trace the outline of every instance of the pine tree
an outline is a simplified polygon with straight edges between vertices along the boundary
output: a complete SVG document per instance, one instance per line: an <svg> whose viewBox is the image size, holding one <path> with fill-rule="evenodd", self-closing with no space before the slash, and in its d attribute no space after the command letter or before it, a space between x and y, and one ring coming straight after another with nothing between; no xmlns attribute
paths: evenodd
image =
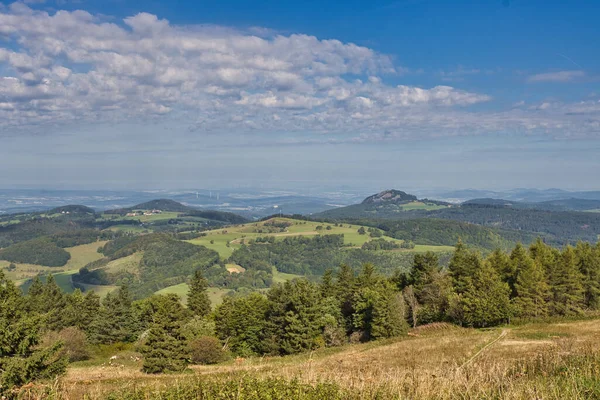
<svg viewBox="0 0 600 400"><path fill-rule="evenodd" d="M188 318L188 314L181 304L177 295L173 294L167 295L154 295L148 301L151 308L152 318L152 322L143 346L142 345L141 351L144 356L144 361L142 370L147 373L178 372L182 371L187 368L188 357L185 337L183 333L182 328Z"/></svg>
<svg viewBox="0 0 600 400"><path fill-rule="evenodd" d="M355 328L362 333L362 340L368 340L385 338L398 336L405 332L408 327L405 318L405 304L401 293L394 290L393 286L387 281L382 279L378 279L368 286L362 286L357 289L354 296L353 306L355 310L353 317L353 323Z"/></svg>
<svg viewBox="0 0 600 400"><path fill-rule="evenodd" d="M551 310L554 314L563 315L576 315L583 313L584 299L584 292L582 282L582 276L577 266L577 262L575 252L571 246L567 246L560 255L555 267L550 273L549 281L551 288L552 295Z"/></svg>
<svg viewBox="0 0 600 400"><path fill-rule="evenodd" d="M560 257L560 252L544 243L541 238L538 237L535 243L532 244L529 249L532 258L542 266L547 277L551 275L557 264Z"/></svg>
<svg viewBox="0 0 600 400"><path fill-rule="evenodd" d="M378 279L376 275L375 266L371 263L364 263L362 267L357 279L357 287L367 287L373 285Z"/></svg>
<svg viewBox="0 0 600 400"><path fill-rule="evenodd" d="M266 297L259 293L255 292L243 297L226 297L221 305L215 309L215 330L218 338L228 345L234 354L245 357L268 352L270 343L267 343L266 330L267 324L266 315L269 304Z"/></svg>
<svg viewBox="0 0 600 400"><path fill-rule="evenodd" d="M349 333L352 329L352 315L354 311L352 305L352 300L356 284L356 278L353 269L346 264L341 264L336 278L335 289L336 295L340 302L341 312L345 322L345 327Z"/></svg>
<svg viewBox="0 0 600 400"><path fill-rule="evenodd" d="M322 277L320 286L321 296L324 298L331 297L335 297L335 286L333 280L333 272L331 269L327 269L324 273Z"/></svg>
<svg viewBox="0 0 600 400"><path fill-rule="evenodd" d="M40 279L39 275L36 275L28 289L27 294L27 302L29 310L35 312L42 312L43 297L44 291L44 285Z"/></svg>
<svg viewBox="0 0 600 400"><path fill-rule="evenodd" d="M579 242L575 248L577 263L579 270L583 276L584 303L587 308L594 310L600 309L600 241L597 247L593 247L588 243Z"/></svg>
<svg viewBox="0 0 600 400"><path fill-rule="evenodd" d="M25 301L19 289L15 287L14 283L6 278L2 270L0 270L0 397L10 396L11 390L34 380L52 378L63 373L66 368L67 360L60 357L61 343L48 347L39 347L40 331L42 327L40 317L36 315L27 315Z"/></svg>
<svg viewBox="0 0 600 400"><path fill-rule="evenodd" d="M131 297L127 287L124 286L114 292L108 293L103 300L103 304L96 316L90 328L90 342L98 344L107 344L121 342L131 342L135 340L136 334L139 330L139 325L133 313Z"/></svg>
<svg viewBox="0 0 600 400"><path fill-rule="evenodd" d="M266 319L269 325L268 329L281 354L292 354L314 349L324 345L323 332L324 326L322 298L318 289L314 284L305 279L297 279L271 288L267 295L269 303Z"/></svg>
<svg viewBox="0 0 600 400"><path fill-rule="evenodd" d="M211 309L211 303L207 292L208 282L203 276L201 270L196 270L190 284L190 289L189 289L187 305L190 310L196 315L204 317L210 313Z"/></svg>
<svg viewBox="0 0 600 400"><path fill-rule="evenodd" d="M455 247L455 251L449 263L448 270L452 280L454 291L458 294L463 293L471 283L472 278L476 272L481 268L481 259L477 253L469 251L460 239Z"/></svg>
<svg viewBox="0 0 600 400"><path fill-rule="evenodd" d="M63 317L63 313L66 306L66 298L65 294L56 282L54 276L51 274L48 275L43 289L41 311L45 313L46 326L50 330L60 330L66 326Z"/></svg>
<svg viewBox="0 0 600 400"><path fill-rule="evenodd" d="M526 253L524 256L518 258L517 271L517 278L515 284L515 297L513 298L514 310L516 316L526 318L537 318L546 316L548 312L548 304L551 295L549 286L546 280L545 272L540 264L529 257Z"/></svg>
<svg viewBox="0 0 600 400"><path fill-rule="evenodd" d="M423 286L427 284L434 273L439 270L439 261L438 257L434 252L429 251L424 254L417 253L414 257L413 262L413 267L410 273L410 283L414 288L417 293L422 290Z"/></svg>
<svg viewBox="0 0 600 400"><path fill-rule="evenodd" d="M480 269L475 272L472 278L469 282L463 295L458 298L460 310L462 314L463 322L470 326L477 327L484 327L493 326L508 321L511 316L511 308L509 296L510 290L508 284L502 281L494 268L487 263L483 263Z"/></svg>

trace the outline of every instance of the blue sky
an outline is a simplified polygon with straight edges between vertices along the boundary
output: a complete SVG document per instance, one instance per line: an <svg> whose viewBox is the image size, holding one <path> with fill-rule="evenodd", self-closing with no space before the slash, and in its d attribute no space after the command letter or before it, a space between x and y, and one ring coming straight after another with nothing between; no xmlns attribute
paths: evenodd
<svg viewBox="0 0 600 400"><path fill-rule="evenodd" d="M570 189L600 189L596 173L600 168L600 28L600 2L515 0L451 1L406 0L402 1L181 1L63 0L59 2L31 0L24 3L0 2L0 168L0 187L179 188L228 187L250 184L286 188L314 185L365 188L463 188L560 187Z"/></svg>

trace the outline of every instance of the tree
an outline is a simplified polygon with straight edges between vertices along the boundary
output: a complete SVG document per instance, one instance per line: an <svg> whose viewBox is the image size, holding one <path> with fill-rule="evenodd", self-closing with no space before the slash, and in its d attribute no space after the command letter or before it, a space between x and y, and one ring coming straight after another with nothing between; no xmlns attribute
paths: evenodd
<svg viewBox="0 0 600 400"><path fill-rule="evenodd" d="M584 303L587 308L594 310L600 309L600 245L593 247L588 243L579 242L576 246L575 250L578 268L583 277Z"/></svg>
<svg viewBox="0 0 600 400"><path fill-rule="evenodd" d="M12 390L34 380L52 378L63 373L66 368L67 360L59 354L62 345L58 343L46 347L39 346L41 325L39 316L26 314L25 301L19 289L15 287L14 283L6 278L4 274L0 269L0 398L9 395Z"/></svg>
<svg viewBox="0 0 600 400"><path fill-rule="evenodd" d="M144 355L143 371L147 373L179 372L187 368L188 350L182 328L187 319L188 314L181 304L177 295L173 294L166 295L155 295L146 300L150 314L151 324L140 352Z"/></svg>
<svg viewBox="0 0 600 400"><path fill-rule="evenodd" d="M396 291L391 283L383 279L379 279L368 286L362 286L358 288L354 295L353 304L354 309L353 322L355 328L362 333L362 340L371 340L399 336L407 330L407 325L405 319L405 312L404 301L401 293Z"/></svg>
<svg viewBox="0 0 600 400"><path fill-rule="evenodd" d="M90 342L97 344L107 344L121 342L131 342L135 340L140 328L139 321L135 318L133 313L131 296L126 286L123 286L116 291L108 293L104 298L103 303L90 328Z"/></svg>
<svg viewBox="0 0 600 400"><path fill-rule="evenodd" d="M509 296L510 289L507 283L503 282L498 274L492 266L487 263L483 263L480 269L475 272L472 279L469 282L462 296L459 296L458 303L463 320L456 322L463 323L469 326L478 327L485 327L497 325L508 321L511 316L511 308Z"/></svg>
<svg viewBox="0 0 600 400"><path fill-rule="evenodd" d="M425 284L429 281L431 276L434 272L439 270L439 261L438 256L434 253L429 251L424 254L419 253L415 254L413 262L413 267L410 273L410 282L414 287L416 291L420 291Z"/></svg>
<svg viewBox="0 0 600 400"><path fill-rule="evenodd" d="M188 294L188 299L187 306L194 314L202 317L208 315L211 310L211 303L207 293L208 281L203 276L201 270L196 270L190 284L190 288Z"/></svg>
<svg viewBox="0 0 600 400"><path fill-rule="evenodd" d="M249 356L269 351L266 341L265 332L267 325L266 315L268 307L268 302L265 296L256 292L254 292L244 297L225 297L223 303L216 307L214 314L215 322L215 330L218 338L230 348L233 353L242 356Z"/></svg>
<svg viewBox="0 0 600 400"><path fill-rule="evenodd" d="M336 278L335 289L336 295L340 302L340 309L345 322L345 327L349 333L352 329L352 317L353 311L352 300L355 289L356 281L354 270L346 264L341 264Z"/></svg>
<svg viewBox="0 0 600 400"><path fill-rule="evenodd" d="M324 298L335 296L335 286L333 280L333 272L331 269L327 269L323 275L321 281L320 289L321 291L321 296Z"/></svg>
<svg viewBox="0 0 600 400"><path fill-rule="evenodd" d="M292 354L314 349L324 345L323 332L324 327L322 298L316 285L305 279L296 279L271 288L267 295L269 305L266 315L269 333L280 354Z"/></svg>
<svg viewBox="0 0 600 400"><path fill-rule="evenodd" d="M49 330L59 330L65 327L64 318L63 313L67 303L66 301L66 297L62 290L55 281L54 276L51 274L47 276L46 283L44 286L42 296L41 307L40 311L45 314L45 321L46 325Z"/></svg>
<svg viewBox="0 0 600 400"><path fill-rule="evenodd" d="M468 288L475 273L477 271L481 268L481 260L478 253L469 251L460 239L455 247L455 251L450 261L448 268L449 273L452 279L453 287L456 293L459 294L463 293Z"/></svg>
<svg viewBox="0 0 600 400"><path fill-rule="evenodd" d="M516 276L515 264L507 254L499 249L495 249L485 260L496 270L502 281L508 283L511 290L511 295L514 288L514 283Z"/></svg>
<svg viewBox="0 0 600 400"><path fill-rule="evenodd" d="M584 299L584 291L582 281L582 276L577 266L577 262L575 252L571 246L567 246L560 255L554 269L550 271L549 278L552 293L551 310L554 314L563 315L576 315L583 313Z"/></svg>
<svg viewBox="0 0 600 400"><path fill-rule="evenodd" d="M361 226L358 230L357 229L358 234L362 235L366 234L366 232L365 228Z"/></svg>
<svg viewBox="0 0 600 400"><path fill-rule="evenodd" d="M548 302L550 299L550 288L547 282L544 270L540 263L535 261L524 251L518 251L515 256L515 250L511 258L516 274L516 280L514 284L514 293L513 297L514 311L516 316L528 318L536 318L546 316L548 312Z"/></svg>

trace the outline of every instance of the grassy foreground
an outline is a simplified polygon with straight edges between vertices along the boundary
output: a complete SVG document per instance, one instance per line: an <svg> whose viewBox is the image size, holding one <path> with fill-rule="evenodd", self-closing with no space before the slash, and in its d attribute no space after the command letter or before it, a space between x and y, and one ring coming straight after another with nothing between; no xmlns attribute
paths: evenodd
<svg viewBox="0 0 600 400"><path fill-rule="evenodd" d="M446 324L435 324L414 329L406 338L319 350L312 353L294 356L238 359L214 366L193 366L188 373L171 375L146 375L140 372L140 363L131 352L121 352L113 363L106 359L80 366L72 366L64 376L49 386L28 389L32 398L39 398L39 390L49 390L55 399L257 399L542 399L600 399L600 320L525 325L483 330L465 329Z"/></svg>

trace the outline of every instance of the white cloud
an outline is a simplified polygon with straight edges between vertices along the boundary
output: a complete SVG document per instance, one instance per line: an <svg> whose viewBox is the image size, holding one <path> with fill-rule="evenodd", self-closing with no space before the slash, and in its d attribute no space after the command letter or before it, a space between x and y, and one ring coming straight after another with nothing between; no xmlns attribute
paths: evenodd
<svg viewBox="0 0 600 400"><path fill-rule="evenodd" d="M407 69L393 64L389 57L366 47L299 34L285 36L257 28L241 31L215 26L177 26L148 13L140 13L117 24L83 11L49 13L32 9L21 3L14 3L0 12L0 37L9 40L0 43L0 63L5 76L0 76L0 132L48 131L53 127L70 124L91 124L99 122L173 120L180 124L188 124L194 132L237 132L258 130L264 133L305 132L328 134L356 133L355 142L370 140L392 140L404 137L424 137L471 134L499 130L539 130L548 132L568 126L575 131L593 130L599 115L587 110L586 121L578 114L565 112L557 105L554 114L544 113L543 104L532 110L515 109L505 112L471 112L468 107L493 100L490 96L446 86L423 88L407 85L391 85L385 82L389 73L397 79ZM454 76L479 73L478 70L459 69ZM2 43L18 44L3 47Z"/></svg>
<svg viewBox="0 0 600 400"><path fill-rule="evenodd" d="M533 83L540 82L571 82L585 76L585 72L580 70L571 70L567 71L563 71L544 73L536 74L528 77L527 81Z"/></svg>

